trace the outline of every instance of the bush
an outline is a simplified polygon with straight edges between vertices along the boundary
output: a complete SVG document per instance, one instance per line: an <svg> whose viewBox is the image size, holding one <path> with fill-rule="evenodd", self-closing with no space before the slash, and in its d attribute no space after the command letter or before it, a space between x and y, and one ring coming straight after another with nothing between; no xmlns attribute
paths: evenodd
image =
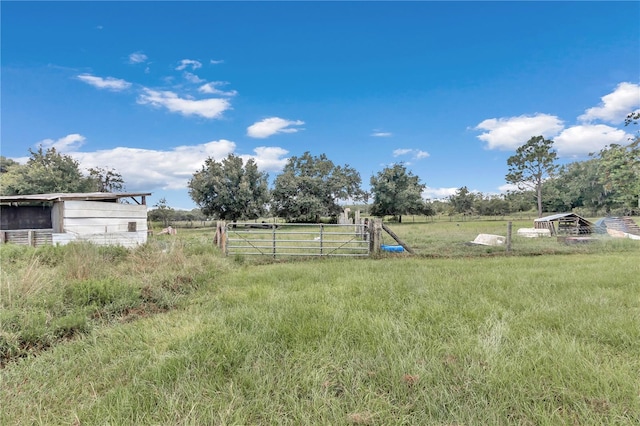
<svg viewBox="0 0 640 426"><path fill-rule="evenodd" d="M65 290L65 298L69 304L76 306L94 306L98 308L102 308L110 304L125 305L136 306L140 300L140 293L139 289L127 284L108 277L107 279L89 279L70 283Z"/></svg>

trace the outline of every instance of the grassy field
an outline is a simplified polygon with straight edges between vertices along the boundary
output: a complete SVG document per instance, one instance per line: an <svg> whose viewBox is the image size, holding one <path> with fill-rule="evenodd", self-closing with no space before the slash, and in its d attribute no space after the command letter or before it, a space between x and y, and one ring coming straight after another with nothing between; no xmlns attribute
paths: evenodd
<svg viewBox="0 0 640 426"><path fill-rule="evenodd" d="M0 374L0 424L181 424L474 425L639 424L640 416L640 241L604 240L578 246L560 244L554 239L515 241L512 255L500 249L464 245L480 232L504 234L505 221L430 223L391 224L392 229L417 250L420 256L393 255L375 259L327 259L279 261L222 257L211 245L211 230L180 232L178 238L163 236L134 251L83 246L37 249L3 246L0 294L0 346L6 359Z"/></svg>

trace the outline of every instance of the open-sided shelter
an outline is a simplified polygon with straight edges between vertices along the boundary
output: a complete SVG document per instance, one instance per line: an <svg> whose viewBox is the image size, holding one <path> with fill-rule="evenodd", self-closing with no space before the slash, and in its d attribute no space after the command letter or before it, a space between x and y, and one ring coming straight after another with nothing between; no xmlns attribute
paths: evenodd
<svg viewBox="0 0 640 426"><path fill-rule="evenodd" d="M72 241L86 241L100 245L119 245L132 248L147 241L147 212L146 197L152 193L113 193L98 192L94 193L65 193L0 196L0 241L36 246L50 244L66 244Z"/></svg>
<svg viewBox="0 0 640 426"><path fill-rule="evenodd" d="M534 229L548 229L552 236L561 235L581 235L590 234L593 232L594 224L574 213L561 213L539 218L534 220Z"/></svg>

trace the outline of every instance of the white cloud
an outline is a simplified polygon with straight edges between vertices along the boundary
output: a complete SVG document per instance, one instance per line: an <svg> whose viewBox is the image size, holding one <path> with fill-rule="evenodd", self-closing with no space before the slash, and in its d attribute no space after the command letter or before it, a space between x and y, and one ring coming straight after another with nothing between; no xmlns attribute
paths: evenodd
<svg viewBox="0 0 640 426"><path fill-rule="evenodd" d="M140 104L148 104L158 107L164 107L170 111L182 114L186 116L193 115L199 116L210 119L219 118L224 111L231 108L230 103L225 99L213 98L197 100L181 98L171 91L155 91L144 87L142 94L138 98L137 102Z"/></svg>
<svg viewBox="0 0 640 426"><path fill-rule="evenodd" d="M416 149L397 149L393 151L393 156L396 157L408 155L410 155L414 160L426 158L430 156L428 152Z"/></svg>
<svg viewBox="0 0 640 426"><path fill-rule="evenodd" d="M215 64L220 64L224 63L224 60L215 60L211 59L210 62L210 64L217 65Z"/></svg>
<svg viewBox="0 0 640 426"><path fill-rule="evenodd" d="M244 162L251 158L255 161L259 169L263 171L281 171L287 163L288 158L284 157L289 151L279 147L258 147L254 149L255 155L240 155Z"/></svg>
<svg viewBox="0 0 640 426"><path fill-rule="evenodd" d="M185 145L165 150L141 149L137 148L121 147L93 152L71 152L67 154L79 161L81 170L93 167L112 167L123 176L127 190L132 191L175 190L185 190L193 174L202 168L206 159L210 157L219 162L235 151L237 145L231 141L223 139L195 145ZM282 170L289 158L285 157L288 151L279 147L256 147L253 155L239 155L245 162L252 157L261 171L274 172Z"/></svg>
<svg viewBox="0 0 640 426"><path fill-rule="evenodd" d="M61 153L65 153L73 149L76 149L82 145L83 145L86 139L83 135L77 134L70 134L66 136L56 140L50 139L45 139L39 142L39 144L46 148L54 148Z"/></svg>
<svg viewBox="0 0 640 426"><path fill-rule="evenodd" d="M141 52L134 52L129 55L129 62L133 64L141 63L145 62L148 58L147 55L146 55Z"/></svg>
<svg viewBox="0 0 640 426"><path fill-rule="evenodd" d="M78 79L90 85L100 89L105 89L115 91L121 91L131 87L131 83L121 79L117 79L112 77L103 78L95 76L88 74L82 74L77 76Z"/></svg>
<svg viewBox="0 0 640 426"><path fill-rule="evenodd" d="M423 198L435 200L440 200L448 198L450 196L455 194L458 188L434 188L426 187L422 193Z"/></svg>
<svg viewBox="0 0 640 426"><path fill-rule="evenodd" d="M578 117L579 121L590 122L594 120L600 120L615 124L622 123L627 115L633 111L638 111L637 109L640 105L640 85L626 82L623 82L618 85L613 92L602 97L600 106L587 109L584 114Z"/></svg>
<svg viewBox="0 0 640 426"><path fill-rule="evenodd" d="M218 161L233 153L236 147L235 143L227 140L219 140L196 145L180 146L167 150L157 150L121 147L93 152L76 152L68 154L78 160L82 169L93 167L112 167L123 176L127 190L134 191L151 191L158 188L166 190L177 189L186 189L189 180L195 172L201 169L206 158L211 157Z"/></svg>
<svg viewBox="0 0 640 426"><path fill-rule="evenodd" d="M184 70L188 67L191 67L192 70L194 70L202 67L202 65L198 60L182 59L176 69L176 70L180 71Z"/></svg>
<svg viewBox="0 0 640 426"><path fill-rule="evenodd" d="M228 84L227 82L215 81L214 82L210 82L203 85L198 88L201 93L212 94L223 96L229 96L229 97L237 95L237 91L233 90L229 91L222 91L216 87Z"/></svg>
<svg viewBox="0 0 640 426"><path fill-rule="evenodd" d="M254 138L266 138L278 133L294 133L302 129L289 127L290 126L299 126L305 124L303 121L297 120L293 121L284 119L277 117L271 117L255 123L247 128L247 135Z"/></svg>
<svg viewBox="0 0 640 426"><path fill-rule="evenodd" d="M393 151L393 156L396 157L405 155L411 152L413 150L409 149L397 149Z"/></svg>
<svg viewBox="0 0 640 426"><path fill-rule="evenodd" d="M197 84L206 81L202 79L201 78L194 74L189 72L185 72L183 75L184 78L191 83Z"/></svg>
<svg viewBox="0 0 640 426"><path fill-rule="evenodd" d="M492 118L483 121L476 126L475 130L486 130L486 132L477 137L487 143L487 149L514 150L528 141L531 137L541 135L545 137L554 136L563 129L563 122L558 117L546 114L537 114L533 116L528 116L524 115L515 117L499 118Z"/></svg>
<svg viewBox="0 0 640 426"><path fill-rule="evenodd" d="M566 129L554 138L554 147L557 151L559 156L564 157L581 156L586 155L592 152L598 152L607 145L614 144L627 144L632 135L626 133L622 130L601 124L596 125L586 124L571 127Z"/></svg>
<svg viewBox="0 0 640 426"><path fill-rule="evenodd" d="M374 130L374 132L369 136L376 137L391 137L393 133L389 132L383 132Z"/></svg>

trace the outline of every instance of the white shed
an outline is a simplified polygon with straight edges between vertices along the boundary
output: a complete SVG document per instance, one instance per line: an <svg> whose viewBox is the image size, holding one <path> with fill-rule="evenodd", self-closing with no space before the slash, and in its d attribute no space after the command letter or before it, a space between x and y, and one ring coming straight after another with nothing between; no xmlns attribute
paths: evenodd
<svg viewBox="0 0 640 426"><path fill-rule="evenodd" d="M117 245L133 247L147 242L147 214L146 197L151 193L98 193L65 193L10 196L0 196L0 238L2 242L11 242L36 246L47 244L66 244L72 241L86 241L100 245Z"/></svg>

